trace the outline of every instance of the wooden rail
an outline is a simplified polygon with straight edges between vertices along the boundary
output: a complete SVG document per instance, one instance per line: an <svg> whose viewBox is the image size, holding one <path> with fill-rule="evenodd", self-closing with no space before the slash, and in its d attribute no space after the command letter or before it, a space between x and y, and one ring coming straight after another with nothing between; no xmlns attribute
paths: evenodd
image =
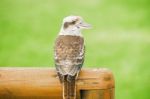
<svg viewBox="0 0 150 99"><path fill-rule="evenodd" d="M56 73L55 69L45 68L0 68L0 99L62 99L62 89L57 76ZM114 99L114 79L112 74L110 70L106 69L82 69L82 70L79 75L77 82L77 99Z"/></svg>

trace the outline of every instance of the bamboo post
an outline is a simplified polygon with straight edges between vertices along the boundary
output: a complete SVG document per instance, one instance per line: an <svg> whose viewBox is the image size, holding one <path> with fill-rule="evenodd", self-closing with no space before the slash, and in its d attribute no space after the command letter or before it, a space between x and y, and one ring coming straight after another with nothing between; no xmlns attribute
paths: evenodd
<svg viewBox="0 0 150 99"><path fill-rule="evenodd" d="M62 89L57 76L56 73L55 69L45 68L0 68L0 99L62 99ZM77 99L114 99L114 79L112 74L110 70L106 69L82 69L77 80Z"/></svg>

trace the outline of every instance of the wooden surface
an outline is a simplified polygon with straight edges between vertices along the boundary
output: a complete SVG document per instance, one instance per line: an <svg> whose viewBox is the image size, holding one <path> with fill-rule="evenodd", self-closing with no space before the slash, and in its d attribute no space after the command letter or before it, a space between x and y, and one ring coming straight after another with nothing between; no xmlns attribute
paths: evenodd
<svg viewBox="0 0 150 99"><path fill-rule="evenodd" d="M114 88L110 88L112 89L104 89L96 90L98 89L94 90L90 90L80 91L81 93L81 99L114 99Z"/></svg>
<svg viewBox="0 0 150 99"><path fill-rule="evenodd" d="M55 69L47 68L0 68L0 99L62 99L62 89L57 76L56 73ZM81 96L82 98L83 99L114 99L114 79L112 74L110 70L104 69L83 69L80 73L78 78L77 81L77 95L78 99L80 99Z"/></svg>

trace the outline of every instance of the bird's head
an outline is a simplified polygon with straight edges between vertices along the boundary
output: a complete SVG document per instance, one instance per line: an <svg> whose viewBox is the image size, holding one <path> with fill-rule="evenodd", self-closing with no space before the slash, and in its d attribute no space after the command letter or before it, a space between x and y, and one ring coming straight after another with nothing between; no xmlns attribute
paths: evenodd
<svg viewBox="0 0 150 99"><path fill-rule="evenodd" d="M80 34L81 29L88 29L92 27L88 24L86 23L85 23L82 17L78 16L68 16L64 18L63 21L62 27L60 33L60 34L65 35L80 35L81 33Z"/></svg>

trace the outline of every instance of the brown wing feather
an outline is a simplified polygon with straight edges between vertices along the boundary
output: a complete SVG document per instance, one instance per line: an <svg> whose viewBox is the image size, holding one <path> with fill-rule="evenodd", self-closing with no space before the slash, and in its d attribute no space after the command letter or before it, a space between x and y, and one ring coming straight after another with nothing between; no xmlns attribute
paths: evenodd
<svg viewBox="0 0 150 99"><path fill-rule="evenodd" d="M55 46L55 62L57 70L57 71L63 75L64 75L68 74L73 76L74 75L79 71L82 66L82 65L84 61L84 39L82 37L78 36L74 36L64 35L66 36L61 35L56 39Z"/></svg>
<svg viewBox="0 0 150 99"><path fill-rule="evenodd" d="M84 60L84 41L82 37L78 36L71 36L67 35L65 36L61 35L56 39L55 46L55 63L57 72L63 87L63 99L75 99L76 97L76 90L75 79L83 64Z"/></svg>

